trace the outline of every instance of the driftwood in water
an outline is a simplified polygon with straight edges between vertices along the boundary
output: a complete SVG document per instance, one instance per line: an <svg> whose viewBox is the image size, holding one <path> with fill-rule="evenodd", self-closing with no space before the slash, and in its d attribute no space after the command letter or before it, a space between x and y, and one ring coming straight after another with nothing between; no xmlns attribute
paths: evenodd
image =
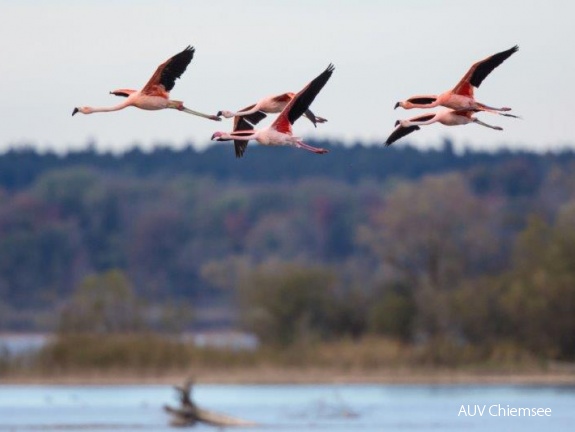
<svg viewBox="0 0 575 432"><path fill-rule="evenodd" d="M251 422L214 412L203 409L197 406L192 399L191 394L193 382L189 379L183 387L177 386L174 387L178 393L180 404L180 408L174 408L166 405L164 408L172 417L170 424L173 426L192 426L199 422L219 427L232 426L232 427L253 426L256 424Z"/></svg>

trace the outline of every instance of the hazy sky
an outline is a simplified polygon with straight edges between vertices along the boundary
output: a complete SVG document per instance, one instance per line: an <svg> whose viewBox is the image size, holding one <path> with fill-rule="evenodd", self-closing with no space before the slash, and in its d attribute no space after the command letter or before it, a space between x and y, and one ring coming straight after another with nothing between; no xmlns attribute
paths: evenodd
<svg viewBox="0 0 575 432"><path fill-rule="evenodd" d="M481 113L481 120L504 127L503 133L473 124L449 128L434 124L412 134L410 139L422 147L437 145L446 135L455 140L456 145L492 149L506 143L509 147L542 150L575 147L575 91L571 81L575 75L575 5L572 1L488 0L479 1L381 0L248 0L186 1L180 0L134 1L100 0L0 1L0 151L25 143L61 151L84 146L93 140L99 148L120 151L138 143L147 149L158 143L171 143L179 147L192 140L198 148L205 148L214 130L231 130L231 119L219 123L171 110L149 112L130 107L120 112L70 116L75 105L105 106L118 104L119 99L107 93L118 88L142 88L158 65L190 44L196 47L195 58L170 94L192 109L215 114L220 109L238 110L266 95L299 90L333 61L337 70L313 104L313 111L330 120L316 129L304 118L293 127L297 136L383 142L392 130L395 120L420 114L420 110L392 110L395 102L415 94L435 94L453 87L473 62L518 44L521 49L485 79L475 98L493 106L509 106L524 119L517 120Z"/></svg>

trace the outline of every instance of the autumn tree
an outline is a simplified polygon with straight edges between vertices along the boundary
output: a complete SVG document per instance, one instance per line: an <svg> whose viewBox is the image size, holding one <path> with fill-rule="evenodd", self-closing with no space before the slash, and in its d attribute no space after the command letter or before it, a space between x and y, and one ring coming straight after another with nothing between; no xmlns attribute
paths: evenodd
<svg viewBox="0 0 575 432"><path fill-rule="evenodd" d="M413 298L416 304L417 328L426 334L440 334L449 333L451 328L449 301L449 292L457 288L465 277L489 267L489 259L497 255L496 219L490 213L490 207L470 191L463 176L458 173L440 176L427 177L416 183L400 183L385 197L382 207L373 214L371 224L362 226L358 231L358 241L379 258L383 266L386 279L399 281L413 291L408 297ZM396 301L400 300L391 296Z"/></svg>
<svg viewBox="0 0 575 432"><path fill-rule="evenodd" d="M117 333L138 331L144 329L144 309L141 301L137 296L130 282L124 273L119 270L110 270L103 273L89 276L85 278L64 308L61 314L59 329L61 333Z"/></svg>

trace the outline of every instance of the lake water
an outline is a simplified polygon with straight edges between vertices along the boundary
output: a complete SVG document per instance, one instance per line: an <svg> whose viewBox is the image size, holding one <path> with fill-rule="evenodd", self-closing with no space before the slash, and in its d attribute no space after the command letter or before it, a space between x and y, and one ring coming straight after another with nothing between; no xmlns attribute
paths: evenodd
<svg viewBox="0 0 575 432"><path fill-rule="evenodd" d="M313 431L346 432L441 431L540 432L575 431L575 387L427 385L198 385L194 389L194 398L200 407L256 422L258 426L238 429L244 431L265 431L298 432ZM167 386L38 386L0 385L0 431L41 431L45 430L84 431L132 431L136 430L173 431L169 424L169 418L162 408L164 404L177 405L174 391ZM549 416L527 417L503 416L508 408L535 408L550 409ZM218 430L208 425L196 425L194 431ZM469 407L475 416L464 416ZM483 415L478 414L484 405Z"/></svg>

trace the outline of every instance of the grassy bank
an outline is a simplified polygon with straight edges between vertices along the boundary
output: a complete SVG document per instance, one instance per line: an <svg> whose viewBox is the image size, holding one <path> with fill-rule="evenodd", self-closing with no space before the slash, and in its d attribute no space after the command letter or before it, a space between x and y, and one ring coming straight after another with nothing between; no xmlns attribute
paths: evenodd
<svg viewBox="0 0 575 432"><path fill-rule="evenodd" d="M200 381L218 383L275 383L338 382L379 382L402 383L464 382L554 383L575 383L575 367L561 366L534 357L510 345L501 344L495 347L456 346L439 341L422 346L405 345L390 339L370 337L359 340L344 340L328 343L294 345L287 348L265 347L253 351L206 348L198 348L192 344L152 334L129 334L112 336L86 335L65 336L56 339L33 356L5 358L0 363L0 378L2 382L45 383L176 383L188 376L193 376Z"/></svg>

